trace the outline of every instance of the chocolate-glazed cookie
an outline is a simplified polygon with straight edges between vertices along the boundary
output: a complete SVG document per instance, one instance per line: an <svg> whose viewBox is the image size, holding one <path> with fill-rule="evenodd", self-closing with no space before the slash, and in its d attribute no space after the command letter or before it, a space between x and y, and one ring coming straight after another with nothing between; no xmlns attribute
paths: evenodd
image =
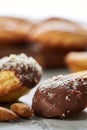
<svg viewBox="0 0 87 130"><path fill-rule="evenodd" d="M0 60L0 100L1 102L5 102L9 101L8 102L17 100L19 97L23 95L36 85L39 81L41 77L42 71L41 67L40 66L32 57L28 57L24 54L19 54L21 55L10 55L9 57L5 57Z"/></svg>
<svg viewBox="0 0 87 130"><path fill-rule="evenodd" d="M55 117L59 117L64 118L70 116L71 116L80 112L84 109L86 108L87 104L87 71L82 71L84 72L80 72L66 75L62 75L49 79L40 85L37 89L33 99L33 103L32 106L36 115L39 116L48 118Z"/></svg>

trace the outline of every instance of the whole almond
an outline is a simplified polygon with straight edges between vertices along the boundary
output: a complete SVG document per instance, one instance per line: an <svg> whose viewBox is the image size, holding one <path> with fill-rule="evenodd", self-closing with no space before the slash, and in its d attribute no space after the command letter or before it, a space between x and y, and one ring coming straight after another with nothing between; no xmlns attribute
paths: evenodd
<svg viewBox="0 0 87 130"><path fill-rule="evenodd" d="M11 105L11 110L23 118L28 118L32 116L33 112L33 110L27 105L23 103L15 103Z"/></svg>
<svg viewBox="0 0 87 130"><path fill-rule="evenodd" d="M15 121L20 117L17 115L12 111L6 108L2 107L0 107L0 121Z"/></svg>

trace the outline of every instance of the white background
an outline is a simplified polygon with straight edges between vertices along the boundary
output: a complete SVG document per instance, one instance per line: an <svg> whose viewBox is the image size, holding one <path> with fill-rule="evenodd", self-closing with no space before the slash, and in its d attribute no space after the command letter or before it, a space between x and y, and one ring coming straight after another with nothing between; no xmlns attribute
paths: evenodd
<svg viewBox="0 0 87 130"><path fill-rule="evenodd" d="M83 22L87 22L87 0L0 0L0 16L3 15L7 16L6 15L22 17L34 19L40 19L45 18L49 16L58 16L68 18L70 18L74 20Z"/></svg>

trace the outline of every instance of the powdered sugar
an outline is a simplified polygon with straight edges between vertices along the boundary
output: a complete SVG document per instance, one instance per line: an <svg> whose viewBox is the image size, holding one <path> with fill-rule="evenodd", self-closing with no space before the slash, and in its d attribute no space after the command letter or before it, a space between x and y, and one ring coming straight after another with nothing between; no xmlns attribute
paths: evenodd
<svg viewBox="0 0 87 130"><path fill-rule="evenodd" d="M13 54L8 57L5 57L0 60L0 70L11 70L15 71L15 73L17 76L21 81L22 82L28 85L29 86L31 86L37 83L40 78L42 73L42 69L38 63L31 57L29 57L24 54L17 55Z"/></svg>
<svg viewBox="0 0 87 130"><path fill-rule="evenodd" d="M41 73L42 70L39 64L31 57L26 56L26 55L22 53L19 55L12 54L8 57L5 57L0 60L0 69L6 68L7 69L11 68L9 67L14 67L18 64L20 64L19 69L18 67L19 71L24 65L27 70L29 66L33 69L36 68L38 72L39 70Z"/></svg>
<svg viewBox="0 0 87 130"><path fill-rule="evenodd" d="M52 99L55 95L55 94L48 92L47 97L49 98L47 99Z"/></svg>
<svg viewBox="0 0 87 130"><path fill-rule="evenodd" d="M63 87L68 90L69 89L75 89L75 90L79 88L80 85L84 87L85 88L87 88L87 73L85 73L87 72L83 73L83 75L82 75L78 73L67 75L61 75L54 77L51 78L47 80L40 85L39 90L43 93L44 92L45 94L46 88L49 92L49 89L55 89L53 88L61 89L59 88Z"/></svg>

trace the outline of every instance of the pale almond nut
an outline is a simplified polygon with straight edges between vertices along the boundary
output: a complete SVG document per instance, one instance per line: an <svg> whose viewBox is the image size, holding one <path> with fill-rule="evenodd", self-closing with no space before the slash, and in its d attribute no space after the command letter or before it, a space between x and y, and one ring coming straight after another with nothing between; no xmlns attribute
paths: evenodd
<svg viewBox="0 0 87 130"><path fill-rule="evenodd" d="M2 107L0 107L0 121L15 121L20 118L19 117L18 115L17 115L12 111L6 108Z"/></svg>
<svg viewBox="0 0 87 130"><path fill-rule="evenodd" d="M33 110L27 105L23 103L15 103L11 105L11 110L23 118L28 118L32 116L33 112Z"/></svg>

